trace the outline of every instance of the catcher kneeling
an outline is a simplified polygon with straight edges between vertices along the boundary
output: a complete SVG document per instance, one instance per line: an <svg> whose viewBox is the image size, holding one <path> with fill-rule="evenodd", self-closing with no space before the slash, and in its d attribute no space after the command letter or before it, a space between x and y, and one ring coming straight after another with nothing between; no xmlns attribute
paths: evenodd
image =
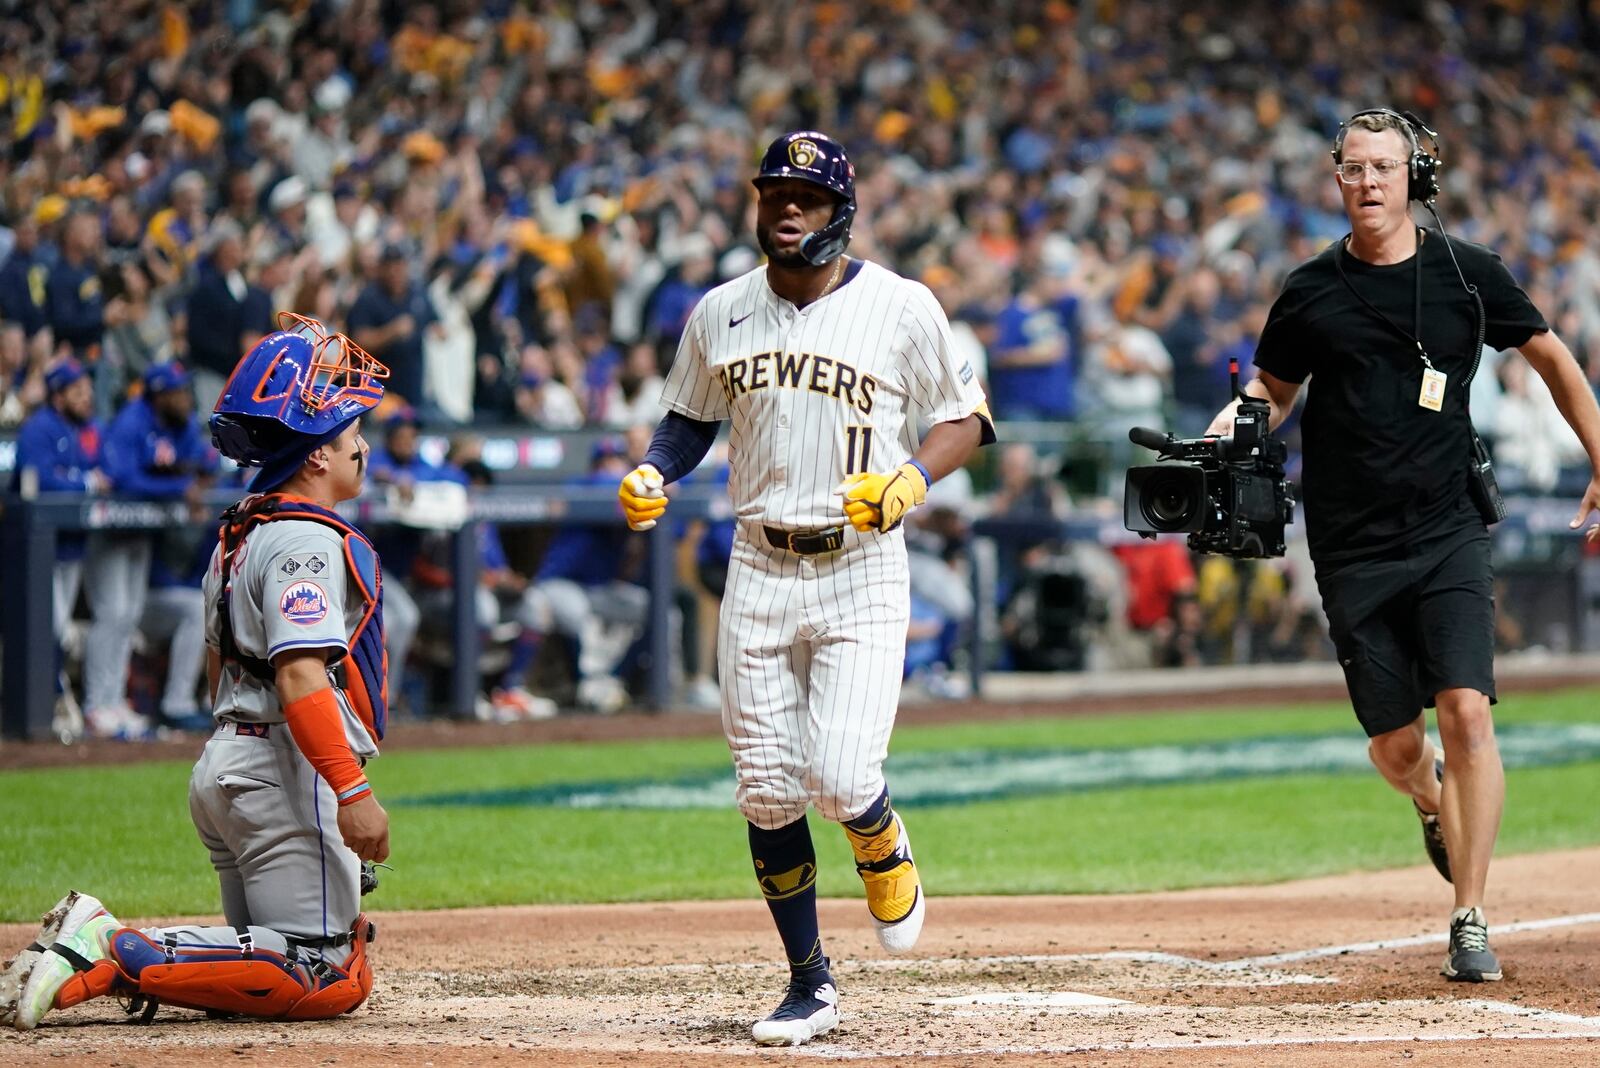
<svg viewBox="0 0 1600 1068"><path fill-rule="evenodd" d="M388 818L363 774L386 727L386 678L379 565L369 541L332 509L361 491L368 451L359 420L380 401L387 370L353 343L312 320L289 314L239 362L209 422L221 452L256 471L246 497L225 512L206 582L208 673L217 727L192 771L189 796L192 819L219 876L226 926L125 927L94 897L70 891L45 917L37 937L0 975L0 1022L31 1030L47 1012L106 995L125 997L149 1019L158 1004L276 1019L323 1019L351 1011L366 999L374 983L366 949L374 930L360 911L364 862L381 862L388 855Z"/></svg>

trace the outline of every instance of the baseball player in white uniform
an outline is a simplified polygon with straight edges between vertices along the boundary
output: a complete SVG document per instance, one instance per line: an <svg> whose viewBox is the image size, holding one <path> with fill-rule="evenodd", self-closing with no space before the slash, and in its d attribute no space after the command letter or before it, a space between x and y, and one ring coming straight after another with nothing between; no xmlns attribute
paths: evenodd
<svg viewBox="0 0 1600 1068"><path fill-rule="evenodd" d="M264 337L240 363L218 402L210 427L222 453L259 469L248 496L224 514L217 550L204 582L209 676L217 728L195 765L190 784L190 816L219 876L226 926L125 927L95 898L72 890L45 916L38 937L0 973L0 1022L31 1030L47 1012L107 994L129 998L151 1015L159 1004L276 1019L324 1019L352 1011L365 1000L374 982L366 950L373 928L360 911L365 862L381 862L388 854L388 820L363 772L384 732L387 711L380 578L371 544L331 509L361 492L368 450L360 432L360 417L380 401L386 368L317 322L285 315L282 330Z"/></svg>
<svg viewBox="0 0 1600 1068"><path fill-rule="evenodd" d="M778 1009L752 1028L757 1043L803 1044L838 1025L838 996L820 940L815 899L816 858L805 815L808 805L845 827L880 943L888 952L909 952L923 928L926 904L903 821L891 806L882 770L899 697L909 613L907 554L899 522L937 479L962 465L994 433L974 370L953 352L947 318L928 288L874 264L844 256L856 207L853 168L837 142L809 130L782 136L767 149L758 174L757 237L769 263L708 293L691 315L661 398L669 413L659 425L644 463L625 477L618 491L631 528L649 530L667 508L664 486L693 470L711 446L721 420L730 420L730 495L738 523L718 631L723 723L738 775L738 805L746 819L758 882L774 918L791 968L790 986ZM917 426L932 425L919 444Z"/></svg>

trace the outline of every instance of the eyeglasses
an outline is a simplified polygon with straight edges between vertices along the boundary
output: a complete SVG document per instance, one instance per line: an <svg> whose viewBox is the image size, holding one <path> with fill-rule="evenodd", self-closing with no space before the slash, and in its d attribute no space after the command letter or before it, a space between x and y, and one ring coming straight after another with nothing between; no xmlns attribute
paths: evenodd
<svg viewBox="0 0 1600 1068"><path fill-rule="evenodd" d="M1367 163L1357 162L1346 162L1336 165L1336 172L1340 180L1346 184L1354 185L1362 182L1369 167L1378 179L1383 181L1400 172L1406 165L1407 161L1402 159L1378 159Z"/></svg>

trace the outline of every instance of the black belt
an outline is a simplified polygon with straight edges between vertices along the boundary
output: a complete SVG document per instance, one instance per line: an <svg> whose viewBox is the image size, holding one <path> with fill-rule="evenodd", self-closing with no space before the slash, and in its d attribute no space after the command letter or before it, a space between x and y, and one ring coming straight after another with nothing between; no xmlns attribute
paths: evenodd
<svg viewBox="0 0 1600 1068"><path fill-rule="evenodd" d="M787 531L777 527L765 526L764 530L769 543L774 547L802 555L815 555L838 551L844 547L844 531L842 527L837 527L813 531Z"/></svg>

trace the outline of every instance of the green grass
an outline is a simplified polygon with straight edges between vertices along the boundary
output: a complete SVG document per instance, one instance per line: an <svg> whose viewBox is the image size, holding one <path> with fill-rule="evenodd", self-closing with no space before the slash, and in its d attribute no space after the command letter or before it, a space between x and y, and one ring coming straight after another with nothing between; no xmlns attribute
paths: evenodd
<svg viewBox="0 0 1600 1068"><path fill-rule="evenodd" d="M1117 789L906 809L931 894L1115 892L1260 882L1424 863L1411 808L1372 774L1322 774ZM753 890L744 826L729 800L727 808L707 811L584 811L525 808L394 806L392 864L372 905L381 909L516 903L750 897ZM0 920L30 920L70 885L94 892L128 915L203 914L217 909L215 878L187 817L187 765L168 762L121 767L0 773L0 889ZM715 739L393 753L370 769L382 799L557 783L663 778L727 767L726 749ZM1115 747L1358 730L1346 705L1327 703L1242 711L977 722L897 731L894 752L982 748ZM1508 772L1509 801L1499 849L1501 854L1600 843L1600 765L1591 763ZM1496 708L1500 723L1594 722L1600 691L1514 696ZM860 893L843 835L813 815L824 896Z"/></svg>

